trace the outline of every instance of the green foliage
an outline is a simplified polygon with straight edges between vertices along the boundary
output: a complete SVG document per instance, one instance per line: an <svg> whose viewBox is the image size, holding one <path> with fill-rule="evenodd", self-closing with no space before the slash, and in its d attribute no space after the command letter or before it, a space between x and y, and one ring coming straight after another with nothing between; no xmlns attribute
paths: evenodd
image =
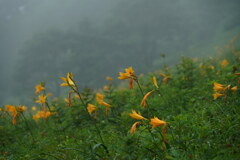
<svg viewBox="0 0 240 160"><path fill-rule="evenodd" d="M56 100L48 100L47 106L54 107L51 110L52 115L45 120L40 118L37 124L31 117L37 112L30 112L18 115L16 125L12 125L12 118L11 113L2 108L0 112L0 159L97 159L163 159L167 160L204 159L240 159L240 151L239 147L240 141L239 135L240 125L240 104L239 75L233 74L232 67L239 69L233 73L239 73L240 64L235 54L230 53L226 59L230 63L222 68L221 64L225 57L219 57L202 61L184 57L176 67L165 68L161 71L157 71L141 78L133 77L135 81L133 90L114 86L112 82L108 82L108 89L102 91L105 96L104 100L110 104L108 116L106 116L105 110L105 106L99 105L95 98L95 92L87 88L78 92L78 88L70 87L71 90L80 95L82 99L76 98L70 93L72 102L70 108L60 97ZM213 82L220 83L227 87L222 91L218 91L225 95L213 100ZM164 126L152 127L149 122L152 117L157 117L167 123L166 128L166 139L165 141ZM131 110L139 111L148 120L137 120L130 117ZM88 114L87 107L88 102L97 106L97 118L95 119L93 114ZM146 108L139 106L144 96L148 91L153 91L147 99L147 104ZM136 121L140 121L134 134L130 134L130 128ZM166 83L160 73L170 75L170 79ZM151 79L155 75L159 88L155 87ZM239 88L235 91L230 89L235 86Z"/></svg>

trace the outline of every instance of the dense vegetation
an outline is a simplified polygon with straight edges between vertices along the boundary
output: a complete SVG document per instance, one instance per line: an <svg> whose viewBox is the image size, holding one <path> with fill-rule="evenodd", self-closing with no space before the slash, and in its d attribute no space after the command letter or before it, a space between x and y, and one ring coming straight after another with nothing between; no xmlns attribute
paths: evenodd
<svg viewBox="0 0 240 160"><path fill-rule="evenodd" d="M174 67L166 66L147 75L139 74L137 68L130 67L119 73L118 79L123 80L122 85L115 86L113 78L107 77L106 85L103 89L93 90L88 88L82 89L75 80L75 76L71 72L61 79L61 87L68 88L69 94L64 98L59 97L49 94L45 83L41 83L36 86L35 107L10 105L2 106L0 112L0 159L85 159L130 159L174 159L178 160L193 159L204 159L234 160L240 159L240 89L240 51L235 47L236 37L225 46L219 49L219 53L213 58L198 59L184 58Z"/></svg>

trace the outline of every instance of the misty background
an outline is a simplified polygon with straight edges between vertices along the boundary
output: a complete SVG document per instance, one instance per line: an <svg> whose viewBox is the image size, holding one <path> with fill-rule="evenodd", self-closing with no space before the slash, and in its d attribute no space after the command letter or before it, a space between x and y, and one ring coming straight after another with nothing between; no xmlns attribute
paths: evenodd
<svg viewBox="0 0 240 160"><path fill-rule="evenodd" d="M110 76L116 79L118 72L129 66L133 66L137 73L146 73L160 68L165 64L172 65L178 62L181 56L199 57L215 55L214 47L223 45L234 36L240 34L240 0L234 0L118 0L0 0L0 105L17 103L26 104L30 103L29 98L34 97L35 87L40 81L46 82L46 88L56 96L62 95L65 90L58 85L62 82L58 77L66 76L67 72L73 72L74 77L79 83L81 88L88 87L93 88L100 87L106 83L105 77Z"/></svg>

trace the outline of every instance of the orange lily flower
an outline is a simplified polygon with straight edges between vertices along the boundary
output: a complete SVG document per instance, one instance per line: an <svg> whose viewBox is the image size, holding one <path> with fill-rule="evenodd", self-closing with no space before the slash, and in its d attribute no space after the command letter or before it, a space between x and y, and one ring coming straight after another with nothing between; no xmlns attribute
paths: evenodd
<svg viewBox="0 0 240 160"><path fill-rule="evenodd" d="M40 116L41 117L46 120L51 114L51 112L49 111L38 111L37 115L38 113Z"/></svg>
<svg viewBox="0 0 240 160"><path fill-rule="evenodd" d="M93 114L91 113L97 110L97 107L96 106L92 104L88 104L88 105L87 109L89 114Z"/></svg>
<svg viewBox="0 0 240 160"><path fill-rule="evenodd" d="M159 118L155 117L153 118L152 118L150 123L152 126L152 128L154 128L158 126L166 126L166 122L158 119Z"/></svg>
<svg viewBox="0 0 240 160"><path fill-rule="evenodd" d="M167 80L171 78L171 77L166 75L162 73L159 74L164 77L162 81L163 81L164 85L165 84L169 81Z"/></svg>
<svg viewBox="0 0 240 160"><path fill-rule="evenodd" d="M17 110L20 112L23 112L27 110L27 107L25 106L18 106Z"/></svg>
<svg viewBox="0 0 240 160"><path fill-rule="evenodd" d="M158 86L156 77L154 76L152 79L153 83L157 89L158 88L160 87Z"/></svg>
<svg viewBox="0 0 240 160"><path fill-rule="evenodd" d="M136 76L135 77L134 70L131 68L133 67L130 67L125 69L125 73L119 72L119 76L118 79L122 80L126 79L130 79L129 86L130 89L134 88L133 87L133 82Z"/></svg>
<svg viewBox="0 0 240 160"><path fill-rule="evenodd" d="M45 104L46 102L46 98L49 96L51 96L51 93L46 94L48 95L43 95L43 94L38 96L39 99L35 101L36 103Z"/></svg>
<svg viewBox="0 0 240 160"><path fill-rule="evenodd" d="M140 112L138 113L137 114L135 110L132 110L132 113L128 114L134 119L141 120L146 120L146 118L145 118L142 116L141 116Z"/></svg>
<svg viewBox="0 0 240 160"><path fill-rule="evenodd" d="M36 124L41 117L40 114L36 114L32 116L34 117L33 118L36 122Z"/></svg>
<svg viewBox="0 0 240 160"><path fill-rule="evenodd" d="M88 105L87 109L89 114L93 114L91 113L94 112L94 117L96 120L97 116L97 107L95 105L89 104Z"/></svg>
<svg viewBox="0 0 240 160"><path fill-rule="evenodd" d="M99 104L107 107L111 107L113 106L109 104L104 101L103 100L105 96L99 93L96 94L96 99Z"/></svg>
<svg viewBox="0 0 240 160"><path fill-rule="evenodd" d="M45 90L45 89L42 83L41 83L35 86L36 91L35 92L36 95L42 91Z"/></svg>
<svg viewBox="0 0 240 160"><path fill-rule="evenodd" d="M155 117L151 119L150 124L152 125L152 129L153 128L160 126L164 126L162 130L163 137L163 141L166 143L167 142L166 139L166 127L167 123L164 121L160 120L156 117Z"/></svg>
<svg viewBox="0 0 240 160"><path fill-rule="evenodd" d="M17 109L16 106L11 105L7 105L5 106L7 111L10 112L10 113L12 117L12 121L13 125L16 125L16 119L18 115Z"/></svg>
<svg viewBox="0 0 240 160"><path fill-rule="evenodd" d="M217 92L214 94L213 93L214 100L215 100L220 97L225 95Z"/></svg>
<svg viewBox="0 0 240 160"><path fill-rule="evenodd" d="M130 134L134 134L136 132L136 128L138 124L142 124L139 122L135 122L132 126L130 130Z"/></svg>
<svg viewBox="0 0 240 160"><path fill-rule="evenodd" d="M148 97L149 97L151 93L155 91L156 90L151 90L153 91L148 92L143 98L140 104L140 106L142 106L146 107L147 105L146 101Z"/></svg>
<svg viewBox="0 0 240 160"><path fill-rule="evenodd" d="M214 82L214 87L213 88L215 92L218 91L224 91L224 86L223 85L216 82Z"/></svg>
<svg viewBox="0 0 240 160"><path fill-rule="evenodd" d="M234 87L233 88L232 86L231 91L236 92L238 88L237 86Z"/></svg>
<svg viewBox="0 0 240 160"><path fill-rule="evenodd" d="M107 76L106 79L108 81L112 81L113 79L111 77Z"/></svg>
<svg viewBox="0 0 240 160"><path fill-rule="evenodd" d="M221 67L224 68L230 63L225 59L221 62Z"/></svg>
<svg viewBox="0 0 240 160"><path fill-rule="evenodd" d="M36 109L36 106L32 106L31 110L32 112L36 111L37 107Z"/></svg>
<svg viewBox="0 0 240 160"><path fill-rule="evenodd" d="M119 72L119 75L118 79L122 79L120 80L127 79L133 77L135 77L134 70L133 71L132 67L129 67L125 69L125 73Z"/></svg>
<svg viewBox="0 0 240 160"><path fill-rule="evenodd" d="M106 116L108 116L108 108L113 106L109 104L104 101L103 100L105 96L99 93L96 94L96 99L99 104L105 106L106 108Z"/></svg>
<svg viewBox="0 0 240 160"><path fill-rule="evenodd" d="M75 86L74 82L73 81L73 76L71 72L68 73L66 79L65 77L61 77L59 78L65 82L60 85L62 86Z"/></svg>

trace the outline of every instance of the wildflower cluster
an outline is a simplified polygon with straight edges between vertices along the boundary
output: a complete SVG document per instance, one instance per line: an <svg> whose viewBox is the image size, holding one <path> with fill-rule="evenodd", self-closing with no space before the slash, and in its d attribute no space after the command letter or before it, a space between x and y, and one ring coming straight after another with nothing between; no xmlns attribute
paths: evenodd
<svg viewBox="0 0 240 160"><path fill-rule="evenodd" d="M27 109L27 107L25 106L18 106L18 107L14 105L6 105L5 108L6 106L6 111L8 111L12 117L12 124L15 125L16 125L17 121L17 116L18 118L19 113L22 113L26 111Z"/></svg>
<svg viewBox="0 0 240 160"><path fill-rule="evenodd" d="M45 88L43 83L41 81L41 83L36 86L35 85L36 90L35 95L36 93L38 95L38 98L35 102L41 105L41 110L37 111L33 116L33 118L37 123L40 118L44 119L45 123L46 121L46 120L50 115L51 117L51 113L48 108L47 110L46 104L47 105L48 105L47 101L47 97L51 96L52 95L51 93L45 94L45 92L41 94L40 95L41 92L45 91ZM32 107L32 111L34 112L36 111L36 107L34 107L36 106ZM38 94L40 94L39 96Z"/></svg>
<svg viewBox="0 0 240 160"><path fill-rule="evenodd" d="M214 85L213 89L215 92L213 95L214 99L218 99L219 97L224 96L226 98L228 90L229 91L236 92L238 88L237 86L231 87L231 85L223 85L216 82L215 81L213 85Z"/></svg>
<svg viewBox="0 0 240 160"><path fill-rule="evenodd" d="M231 61L223 59L214 63L206 63L194 64L192 60L185 60L179 68L180 73L174 72L171 68L148 74L148 79L136 74L132 67L125 68L125 72L119 72L118 80L129 80L129 86L130 90L126 88L115 90L113 78L106 76L107 84L102 88L97 90L81 89L76 82L71 72L67 73L66 77L60 77L61 81L60 86L67 90L65 98L60 99L51 98L52 94L47 92L45 86L42 82L35 86L35 104L27 113L27 107L23 105L5 105L5 109L0 107L0 121L6 117L10 120L11 127L29 132L32 137L30 145L38 146L48 154L57 159L79 159L75 154L84 155L80 159L124 159L161 159L187 159L193 155L196 160L203 154L195 151L197 149L204 153L214 147L213 153L224 145L231 145L233 149L237 138L231 135L238 135L239 124L237 115L240 111L234 106L239 106L239 86L240 82L238 70L238 65L234 65L237 69L230 71ZM5 153L5 147L0 148L0 159L1 153ZM223 99L225 103L218 103L217 99ZM0 122L0 131L4 123ZM220 74L229 73L226 77ZM0 135L0 143L4 144ZM233 106L226 108L226 104ZM211 87L213 81L213 92ZM227 122L221 123L223 119ZM219 132L225 134L214 134ZM28 137L27 134L21 137ZM30 117L30 121L25 117ZM50 159L46 155L45 159ZM228 127L228 131L224 130ZM22 135L26 133L21 132ZM193 77L199 77L199 79Z"/></svg>
<svg viewBox="0 0 240 160"><path fill-rule="evenodd" d="M165 121L161 120L160 120L156 117L150 119L144 118L139 111L138 113L134 110L131 111L133 112L129 114L133 119L140 120L140 121L135 122L132 126L130 130L130 134L134 134L136 131L137 125L143 124L143 125L147 125L147 123L146 122L144 123L144 121L148 121L152 126L152 128L154 128L158 126L163 126L162 132L163 138L163 142L166 143L166 128L167 124ZM134 74L133 75L134 71L131 67L125 69L126 73L119 72L119 79L127 79L133 77L132 80L135 80L138 85L139 89L142 91L141 87L138 81L138 77ZM143 98L140 104L140 106L144 106L145 109L148 105L147 104L147 98L155 91L159 89L159 86L158 86L156 77L155 76L151 79L153 80L153 84L157 88L153 90L148 92L147 94L143 95ZM170 76L166 76L165 74L160 73L160 75L164 77L163 82L163 84L166 84L168 80L169 78L170 80ZM148 116L150 116L149 114L148 112ZM132 87L133 86L129 87L132 88ZM143 122L141 122L142 120Z"/></svg>

